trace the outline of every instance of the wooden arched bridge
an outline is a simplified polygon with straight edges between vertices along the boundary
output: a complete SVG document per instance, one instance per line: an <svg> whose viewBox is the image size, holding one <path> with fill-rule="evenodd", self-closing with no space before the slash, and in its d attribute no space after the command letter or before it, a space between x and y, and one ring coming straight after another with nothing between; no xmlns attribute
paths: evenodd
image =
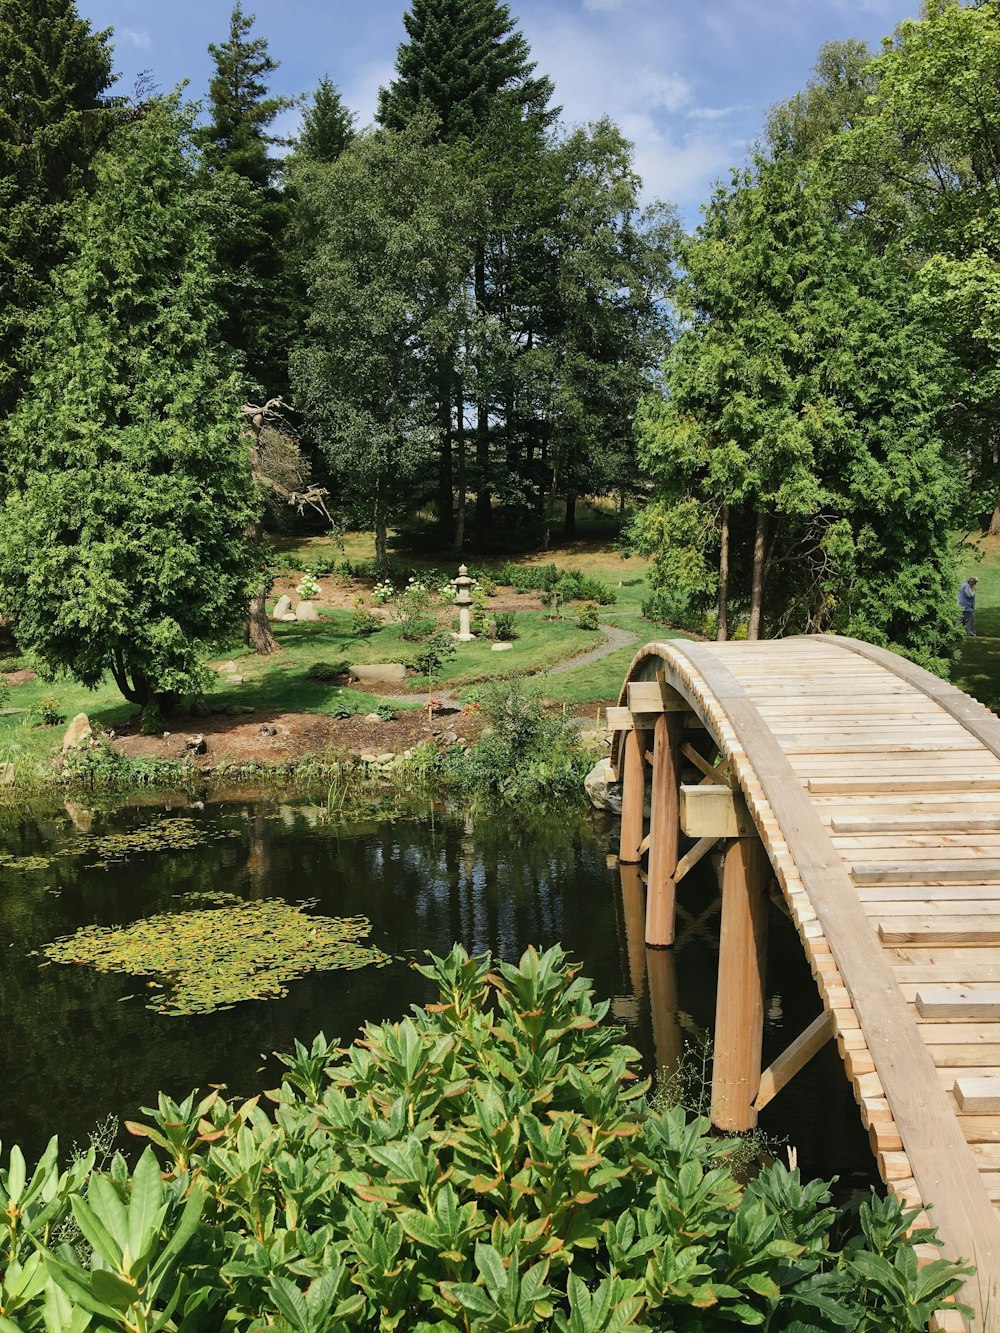
<svg viewBox="0 0 1000 1333"><path fill-rule="evenodd" d="M620 858L625 865L646 861L646 945L656 950L674 942L675 885L716 844L723 848L722 915L712 1094L713 1119L722 1128L743 1130L827 1040L835 1040L885 1183L911 1206L929 1207L948 1254L978 1266L962 1297L978 1311L973 1328L1000 1327L1000 779L1000 719L966 694L889 651L843 637L811 636L764 642L697 643L677 640L650 643L634 659L618 707L608 710L614 769L624 784ZM824 1013L766 1070L761 1070L768 891L795 923L822 1000ZM941 1329L965 1328L953 1310L938 1316Z"/></svg>

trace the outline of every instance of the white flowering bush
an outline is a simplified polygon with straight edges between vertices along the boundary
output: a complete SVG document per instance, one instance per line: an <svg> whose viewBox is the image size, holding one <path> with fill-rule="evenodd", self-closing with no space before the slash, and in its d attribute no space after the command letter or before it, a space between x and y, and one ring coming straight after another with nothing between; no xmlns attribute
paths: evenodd
<svg viewBox="0 0 1000 1333"><path fill-rule="evenodd" d="M307 600L312 600L319 596L321 590L318 582L312 574L308 573L304 575L297 587L297 592L300 598Z"/></svg>
<svg viewBox="0 0 1000 1333"><path fill-rule="evenodd" d="M389 579L385 579L375 584L371 594L373 602L379 605L384 605L391 601L396 592L394 585Z"/></svg>

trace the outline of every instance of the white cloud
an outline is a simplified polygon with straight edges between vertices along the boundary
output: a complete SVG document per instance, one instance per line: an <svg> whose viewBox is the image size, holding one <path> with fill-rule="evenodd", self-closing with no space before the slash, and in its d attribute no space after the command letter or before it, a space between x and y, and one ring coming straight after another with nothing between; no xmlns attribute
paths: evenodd
<svg viewBox="0 0 1000 1333"><path fill-rule="evenodd" d="M124 27L116 29L116 35L123 38L133 47L144 50L150 48L151 44L151 34L147 31Z"/></svg>

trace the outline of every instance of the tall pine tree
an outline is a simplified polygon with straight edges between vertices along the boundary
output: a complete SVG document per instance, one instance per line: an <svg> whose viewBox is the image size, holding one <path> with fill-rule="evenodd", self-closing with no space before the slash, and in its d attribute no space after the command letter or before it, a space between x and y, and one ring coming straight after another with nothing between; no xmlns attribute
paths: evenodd
<svg viewBox="0 0 1000 1333"><path fill-rule="evenodd" d="M287 208L276 182L279 164L270 152L275 142L269 131L276 117L293 104L289 99L268 94L268 81L278 66L269 54L266 38L249 36L255 20L237 4L232 11L227 41L208 47L217 67L209 85L210 122L199 133L205 168L214 176L220 199L219 259L225 277L223 337L243 358L248 382L269 396L286 390L289 319L283 276L282 237L287 221Z"/></svg>
<svg viewBox="0 0 1000 1333"><path fill-rule="evenodd" d="M95 33L88 22L79 17L73 0L0 0L0 418L16 404L24 380L19 365L23 343L44 295L51 271L67 254L66 222L73 197L89 185L91 160L111 125L111 108L107 94L112 81L109 31Z"/></svg>
<svg viewBox="0 0 1000 1333"><path fill-rule="evenodd" d="M127 699L136 703L168 705L203 678L204 649L231 635L242 622L257 563L245 533L259 508L239 419L239 386L218 333L210 215L192 163L189 120L170 99L162 99L117 133L109 150L98 157L96 188L74 218L77 253L56 276L31 360L32 380L8 426L10 489L0 513L0 611L11 618L19 642L47 668L93 687L109 669Z"/></svg>

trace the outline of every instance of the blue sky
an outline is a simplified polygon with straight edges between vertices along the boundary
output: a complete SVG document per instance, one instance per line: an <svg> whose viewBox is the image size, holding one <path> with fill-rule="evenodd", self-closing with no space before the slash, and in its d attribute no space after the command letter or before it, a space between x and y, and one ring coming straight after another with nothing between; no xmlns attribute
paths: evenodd
<svg viewBox="0 0 1000 1333"><path fill-rule="evenodd" d="M580 123L608 113L633 140L647 195L672 200L692 226L715 181L740 161L762 126L767 108L803 87L822 42L856 36L875 47L904 18L917 16L919 0L522 0L511 4L541 70L552 75L566 122ZM243 0L280 64L273 88L290 96L310 91L327 72L364 125L373 117L378 86L390 80L396 48L403 36L403 0ZM188 77L192 96L204 95L211 65L206 46L226 35L232 0L78 0L79 10L97 27L115 28L116 68L126 89L144 69L164 91ZM281 129L293 129L298 112L285 117Z"/></svg>

